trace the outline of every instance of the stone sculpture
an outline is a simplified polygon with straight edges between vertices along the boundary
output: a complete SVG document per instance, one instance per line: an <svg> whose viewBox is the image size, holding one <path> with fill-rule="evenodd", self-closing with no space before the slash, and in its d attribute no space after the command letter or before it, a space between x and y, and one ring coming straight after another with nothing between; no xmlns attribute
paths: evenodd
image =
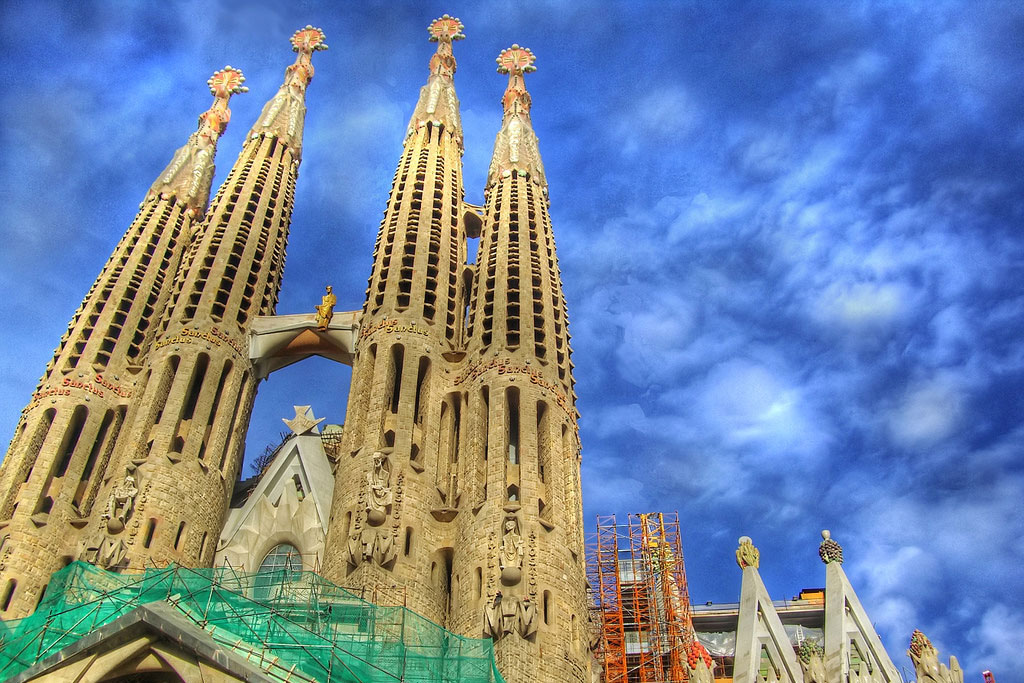
<svg viewBox="0 0 1024 683"><path fill-rule="evenodd" d="M915 630L912 635L908 653L914 665L918 683L963 683L963 672L955 656L950 656L948 668L939 661L938 652L925 635L919 630Z"/></svg>
<svg viewBox="0 0 1024 683"><path fill-rule="evenodd" d="M736 559L738 564L741 569L748 567L759 568L759 550L754 546L750 537L744 536L739 539L739 546L736 551Z"/></svg>
<svg viewBox="0 0 1024 683"><path fill-rule="evenodd" d="M391 465L387 456L382 451L376 451L373 455L373 465L371 471L366 474L366 506L367 522L373 526L379 526L386 520L389 509L393 501L393 493L390 485L391 473Z"/></svg>
<svg viewBox="0 0 1024 683"><path fill-rule="evenodd" d="M139 491L134 476L130 473L126 473L124 480L113 488L108 499L107 508L103 516L106 521L107 530L112 534L120 533L125 527L126 522L131 516L134 510L135 499Z"/></svg>
<svg viewBox="0 0 1024 683"><path fill-rule="evenodd" d="M522 572L522 565L524 554L524 544L518 519L515 515L510 514L505 517L503 525L503 532L499 560L502 583L506 585L515 585L521 580Z"/></svg>
<svg viewBox="0 0 1024 683"><path fill-rule="evenodd" d="M536 606L526 597L521 600L515 596L505 597L501 591L497 591L491 604L487 605L484 610L484 634L498 641L505 636L515 632L525 639L531 638L537 631L539 626Z"/></svg>

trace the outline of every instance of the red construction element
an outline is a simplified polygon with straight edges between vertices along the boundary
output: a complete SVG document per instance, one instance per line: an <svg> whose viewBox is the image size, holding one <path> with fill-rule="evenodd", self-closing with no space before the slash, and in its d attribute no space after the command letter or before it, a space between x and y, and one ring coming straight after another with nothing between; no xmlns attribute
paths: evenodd
<svg viewBox="0 0 1024 683"><path fill-rule="evenodd" d="M618 525L614 516L598 516L597 532L588 549L588 576L593 592L594 622L601 630L596 654L604 669L604 682L609 683L682 683L688 679L686 662L694 641L677 513L628 514L628 524Z"/></svg>

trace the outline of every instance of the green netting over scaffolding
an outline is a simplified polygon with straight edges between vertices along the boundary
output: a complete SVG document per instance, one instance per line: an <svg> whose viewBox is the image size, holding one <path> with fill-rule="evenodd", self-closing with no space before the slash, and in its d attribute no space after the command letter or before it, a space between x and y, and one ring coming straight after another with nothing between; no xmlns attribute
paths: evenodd
<svg viewBox="0 0 1024 683"><path fill-rule="evenodd" d="M238 573L229 568L191 569L174 566L132 574L115 574L79 561L54 574L41 604L33 615L18 621L0 622L0 679L5 680L56 653L95 630L147 603L165 602L209 634L217 644L240 655L272 677L287 681L352 682L434 682L505 683L495 667L492 640L461 637L402 606L377 606L311 572Z"/></svg>

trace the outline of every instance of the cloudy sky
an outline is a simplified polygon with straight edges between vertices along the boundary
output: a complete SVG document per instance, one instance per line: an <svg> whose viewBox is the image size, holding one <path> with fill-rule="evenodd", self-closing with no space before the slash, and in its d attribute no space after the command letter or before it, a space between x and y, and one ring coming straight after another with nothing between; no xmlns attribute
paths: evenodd
<svg viewBox="0 0 1024 683"><path fill-rule="evenodd" d="M817 532L828 527L846 550L846 568L898 666L911 667L904 654L911 631L921 627L944 652L958 654L972 682L988 667L1005 683L1024 670L1024 513L1024 397L1024 235L1024 6L1012 2L844 3L821 2L565 3L330 3L290 2L46 3L36 0L0 6L0 339L0 421L8 436L71 316L154 180L211 102L204 80L225 63L244 69L251 92L232 99L233 120L219 147L219 183L265 101L273 95L292 56L286 40L308 22L325 29L331 50L315 55L303 160L279 313L309 312L327 282L334 283L340 311L360 308L373 244L406 125L433 50L424 27L444 11L462 18L468 38L455 47L464 126L467 201L480 203L505 80L493 72L496 53L515 41L535 50L539 71L529 77L574 338L587 515L679 510L693 600L735 601L741 577L732 557L738 535L751 535L762 552L762 576L776 599L825 583ZM330 422L343 422L349 370L321 360L278 372L261 390L248 445L250 457L276 441L293 403L309 403Z"/></svg>

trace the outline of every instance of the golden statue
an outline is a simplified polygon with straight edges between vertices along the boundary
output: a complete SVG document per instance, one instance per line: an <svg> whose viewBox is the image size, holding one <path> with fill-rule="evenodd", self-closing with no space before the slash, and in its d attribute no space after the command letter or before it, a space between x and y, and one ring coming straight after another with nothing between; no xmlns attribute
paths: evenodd
<svg viewBox="0 0 1024 683"><path fill-rule="evenodd" d="M326 294L322 298L321 305L315 305L317 329L323 331L327 329L333 316L333 310L337 300L330 285L326 285Z"/></svg>

